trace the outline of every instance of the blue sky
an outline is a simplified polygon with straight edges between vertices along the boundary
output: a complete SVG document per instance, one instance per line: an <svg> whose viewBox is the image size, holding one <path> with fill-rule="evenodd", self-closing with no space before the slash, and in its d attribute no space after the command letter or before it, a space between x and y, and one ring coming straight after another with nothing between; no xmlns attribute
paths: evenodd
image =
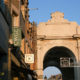
<svg viewBox="0 0 80 80"><path fill-rule="evenodd" d="M70 21L76 21L80 26L80 0L29 0L29 8L38 8L38 10L31 10L29 11L30 19L31 22L34 21L38 24L40 23L38 22L47 22L48 20L49 18L50 20L50 15L52 12L59 11L64 13L64 18L69 20Z"/></svg>
<svg viewBox="0 0 80 80"><path fill-rule="evenodd" d="M43 73L45 78L46 75L47 77L48 78L52 75L54 75L61 74L60 70L58 68L54 67L49 67L45 69Z"/></svg>

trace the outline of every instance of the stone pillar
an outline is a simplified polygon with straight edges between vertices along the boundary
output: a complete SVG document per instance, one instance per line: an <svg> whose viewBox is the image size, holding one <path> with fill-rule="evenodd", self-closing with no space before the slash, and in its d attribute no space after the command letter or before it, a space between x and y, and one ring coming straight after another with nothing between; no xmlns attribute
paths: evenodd
<svg viewBox="0 0 80 80"><path fill-rule="evenodd" d="M43 69L37 69L36 71L38 75L38 80L43 80Z"/></svg>
<svg viewBox="0 0 80 80"><path fill-rule="evenodd" d="M77 63L77 67L73 68L75 69L75 80L80 80L80 40L78 38L77 40L77 44L78 54L77 52L78 56Z"/></svg>

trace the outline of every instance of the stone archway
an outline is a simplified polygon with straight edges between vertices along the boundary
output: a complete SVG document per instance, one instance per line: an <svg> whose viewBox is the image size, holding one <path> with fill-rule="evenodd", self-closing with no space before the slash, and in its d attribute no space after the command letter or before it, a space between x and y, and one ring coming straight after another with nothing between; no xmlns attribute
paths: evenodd
<svg viewBox="0 0 80 80"><path fill-rule="evenodd" d="M66 57L71 58L71 62L77 62L78 66L77 68L73 68L72 66L71 70L69 66L67 69L67 71L68 71L72 72L72 74L73 80L80 80L80 75L79 77L80 73L80 28L78 24L75 23L77 22L71 22L66 19L64 19L64 13L59 12L55 12L51 14L51 19L46 22L42 22L40 23L39 24L37 28L37 66L36 70L39 76L41 76L42 75L43 77L43 71L47 66L51 66L49 65L54 66L52 65L59 67L60 69L60 63L59 65L60 59L58 58ZM64 79L65 80L65 78L64 76L65 76L69 73L70 72L67 72L67 74L66 73L66 70L65 69L63 70L63 67L62 69L61 67L62 71L65 71L65 72L61 72L65 74L66 75L64 75L63 74ZM57 54L53 56L56 56L54 57L52 56L55 52ZM70 75L66 76L68 77L70 77ZM42 80L40 77L39 80ZM59 57L55 58L57 56ZM48 57L43 57L46 56ZM73 75L75 74L76 76ZM65 52L65 56L64 54ZM52 57L49 57L50 56ZM74 63L73 64L74 66Z"/></svg>
<svg viewBox="0 0 80 80"><path fill-rule="evenodd" d="M73 68L74 64L75 61L76 63L76 59L74 53L69 49L65 47L61 46L58 47L57 45L56 47L54 47L49 50L48 51L45 55L44 57L43 64L43 71L46 67L53 66L58 67L61 71L62 72L62 76L63 80L75 80L75 71L74 66ZM70 66L69 67L69 63L66 67L62 66L61 67L60 60L61 59L64 58L71 59L72 63L73 61L73 66Z"/></svg>

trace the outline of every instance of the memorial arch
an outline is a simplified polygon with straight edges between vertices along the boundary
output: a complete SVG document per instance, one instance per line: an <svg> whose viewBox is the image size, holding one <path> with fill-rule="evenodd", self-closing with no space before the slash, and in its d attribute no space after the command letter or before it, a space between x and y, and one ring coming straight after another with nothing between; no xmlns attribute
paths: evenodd
<svg viewBox="0 0 80 80"><path fill-rule="evenodd" d="M67 79L69 80L68 78L70 78L70 80L75 80L80 80L80 75L79 77L80 71L80 66L79 68L80 64L80 26L75 22L71 22L65 19L64 18L64 14L60 12L55 12L51 14L51 19L47 22L43 22L39 23L38 27L37 28L37 63L36 67L37 66L36 70L38 74L39 78L39 80L43 80L41 78L42 75L43 77L43 71L46 67L50 66L54 66L58 67L61 71L63 76L62 75L63 79L63 80L67 80ZM73 75L69 75L69 73L71 74ZM68 63L70 64L67 64Z"/></svg>

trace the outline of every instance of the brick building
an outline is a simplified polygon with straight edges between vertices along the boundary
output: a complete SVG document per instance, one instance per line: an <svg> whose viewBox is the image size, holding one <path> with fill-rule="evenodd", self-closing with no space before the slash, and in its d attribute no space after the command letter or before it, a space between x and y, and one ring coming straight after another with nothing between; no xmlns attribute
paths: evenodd
<svg viewBox="0 0 80 80"><path fill-rule="evenodd" d="M25 63L24 58L25 58L25 54L29 54L33 53L32 54L36 53L36 26L34 22L32 23L29 22L29 17L28 10L29 12L28 4L28 0L0 0L0 60L1 58L0 62L0 78L3 80L16 80L29 79L28 74L32 76L33 74L35 77L36 73L33 71L35 69L34 64L35 66L36 62L35 59L33 64L31 64ZM2 73L5 75L1 75ZM34 57L36 57L35 55ZM32 71L31 69L32 69L33 69ZM32 78L34 78L33 76Z"/></svg>

